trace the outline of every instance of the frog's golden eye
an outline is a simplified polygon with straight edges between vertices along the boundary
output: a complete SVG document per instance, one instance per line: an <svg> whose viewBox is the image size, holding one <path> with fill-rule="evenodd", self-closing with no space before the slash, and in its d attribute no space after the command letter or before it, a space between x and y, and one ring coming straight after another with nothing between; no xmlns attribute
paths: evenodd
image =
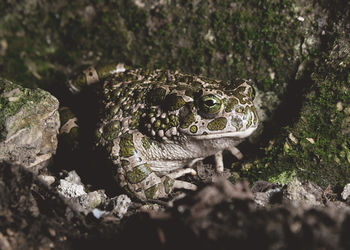
<svg viewBox="0 0 350 250"><path fill-rule="evenodd" d="M202 96L199 101L199 110L205 114L209 114L210 115L218 113L222 108L223 106L223 102L217 97L211 94L203 96Z"/></svg>

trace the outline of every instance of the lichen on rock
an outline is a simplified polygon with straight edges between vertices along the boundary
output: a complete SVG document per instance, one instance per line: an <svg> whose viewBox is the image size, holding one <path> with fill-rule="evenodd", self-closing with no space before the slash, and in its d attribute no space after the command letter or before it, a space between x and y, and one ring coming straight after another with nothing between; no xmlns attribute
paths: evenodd
<svg viewBox="0 0 350 250"><path fill-rule="evenodd" d="M57 135L60 124L58 110L59 103L57 99L49 93L43 90L39 89L34 90L23 87L0 77L0 161L6 161L16 163L32 169L36 171L41 168L47 165L48 161L56 151L57 145Z"/></svg>

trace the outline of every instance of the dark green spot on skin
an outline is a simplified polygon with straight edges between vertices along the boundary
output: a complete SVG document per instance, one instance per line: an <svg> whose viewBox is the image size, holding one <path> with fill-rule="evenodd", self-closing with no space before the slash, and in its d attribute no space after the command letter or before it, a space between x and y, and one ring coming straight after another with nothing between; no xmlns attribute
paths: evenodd
<svg viewBox="0 0 350 250"><path fill-rule="evenodd" d="M157 88L150 91L147 96L147 101L150 105L154 106L159 105L161 104L165 96L166 92L166 90L162 88Z"/></svg>
<svg viewBox="0 0 350 250"><path fill-rule="evenodd" d="M168 125L170 126L168 127L177 127L179 124L179 119L178 117L174 115L170 115L170 121Z"/></svg>
<svg viewBox="0 0 350 250"><path fill-rule="evenodd" d="M166 175L164 182L163 181L165 191L167 194L171 192L173 187L174 181L175 180L171 178L167 176Z"/></svg>
<svg viewBox="0 0 350 250"><path fill-rule="evenodd" d="M158 190L158 185L155 185L151 187L146 190L145 189L145 194L147 199L153 199L155 195L157 190Z"/></svg>
<svg viewBox="0 0 350 250"><path fill-rule="evenodd" d="M156 120L153 126L155 129L159 129L161 125L161 120L157 119L159 120Z"/></svg>
<svg viewBox="0 0 350 250"><path fill-rule="evenodd" d="M208 129L212 131L215 131L222 130L226 127L227 121L227 119L223 117L220 117L215 119L209 123L208 124Z"/></svg>
<svg viewBox="0 0 350 250"><path fill-rule="evenodd" d="M167 96L166 97L164 101L164 110L170 111L174 111L179 109L185 105L186 103L181 96L177 96L176 94L171 94Z"/></svg>
<svg viewBox="0 0 350 250"><path fill-rule="evenodd" d="M131 163L129 161L125 160L121 160L121 166L124 167L129 165Z"/></svg>
<svg viewBox="0 0 350 250"><path fill-rule="evenodd" d="M128 186L129 185L125 185L123 188L128 195L132 197L135 196L133 192L132 192Z"/></svg>
<svg viewBox="0 0 350 250"><path fill-rule="evenodd" d="M181 125L180 127L184 129L189 127L194 121L195 123L195 117L193 113L190 113L182 119Z"/></svg>
<svg viewBox="0 0 350 250"><path fill-rule="evenodd" d="M135 184L139 183L143 180L150 174L152 173L152 171L150 167L146 164L142 164L135 167L131 170L126 173L126 177L129 182L133 184Z"/></svg>
<svg viewBox="0 0 350 250"><path fill-rule="evenodd" d="M227 100L225 106L225 112L231 112L236 105L238 104L238 100L234 98L231 98Z"/></svg>
<svg viewBox="0 0 350 250"><path fill-rule="evenodd" d="M119 155L122 157L129 157L133 156L136 152L133 141L133 137L132 134L125 134L121 137L120 141L119 146L120 144L120 150Z"/></svg>
<svg viewBox="0 0 350 250"><path fill-rule="evenodd" d="M198 127L194 125L193 124L190 128L190 132L192 133L196 133L198 131Z"/></svg>
<svg viewBox="0 0 350 250"><path fill-rule="evenodd" d="M87 84L87 82L85 74L80 74L80 75L75 78L75 79L70 82L70 84L74 86L75 87L80 90L84 88Z"/></svg>
<svg viewBox="0 0 350 250"><path fill-rule="evenodd" d="M119 121L112 121L103 128L103 136L106 140L110 140L109 141L114 139L119 135L120 131L121 125Z"/></svg>
<svg viewBox="0 0 350 250"><path fill-rule="evenodd" d="M112 64L108 65L97 66L96 69L97 73L100 80L105 78L110 75L110 72L116 69L116 65Z"/></svg>

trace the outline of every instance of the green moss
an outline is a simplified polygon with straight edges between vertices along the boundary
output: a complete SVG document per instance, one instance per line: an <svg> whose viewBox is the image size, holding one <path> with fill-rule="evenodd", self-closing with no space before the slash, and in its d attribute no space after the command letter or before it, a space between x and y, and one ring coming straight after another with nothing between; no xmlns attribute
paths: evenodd
<svg viewBox="0 0 350 250"><path fill-rule="evenodd" d="M6 130L4 122L10 117L14 115L20 111L20 109L29 110L42 101L43 103L42 109L50 108L50 103L45 103L45 101L50 102L49 94L44 91L39 89L33 90L22 87L7 80L0 78L0 125L1 131L0 138L6 137L7 133L15 134L19 130L28 126L29 126L33 118L32 116L40 116L40 112L36 114L29 113L26 117L19 117L18 122L13 122L11 127L7 127Z"/></svg>

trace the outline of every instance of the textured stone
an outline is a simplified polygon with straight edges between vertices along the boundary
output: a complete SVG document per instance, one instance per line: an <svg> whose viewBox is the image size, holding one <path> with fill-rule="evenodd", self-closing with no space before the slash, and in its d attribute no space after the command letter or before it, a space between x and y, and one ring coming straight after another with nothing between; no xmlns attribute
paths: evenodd
<svg viewBox="0 0 350 250"><path fill-rule="evenodd" d="M60 124L58 111L59 101L49 93L40 89L33 90L22 87L7 80L0 78L0 161L6 161L19 164L32 169L37 170L47 165L48 161L56 151L57 145L57 135Z"/></svg>

